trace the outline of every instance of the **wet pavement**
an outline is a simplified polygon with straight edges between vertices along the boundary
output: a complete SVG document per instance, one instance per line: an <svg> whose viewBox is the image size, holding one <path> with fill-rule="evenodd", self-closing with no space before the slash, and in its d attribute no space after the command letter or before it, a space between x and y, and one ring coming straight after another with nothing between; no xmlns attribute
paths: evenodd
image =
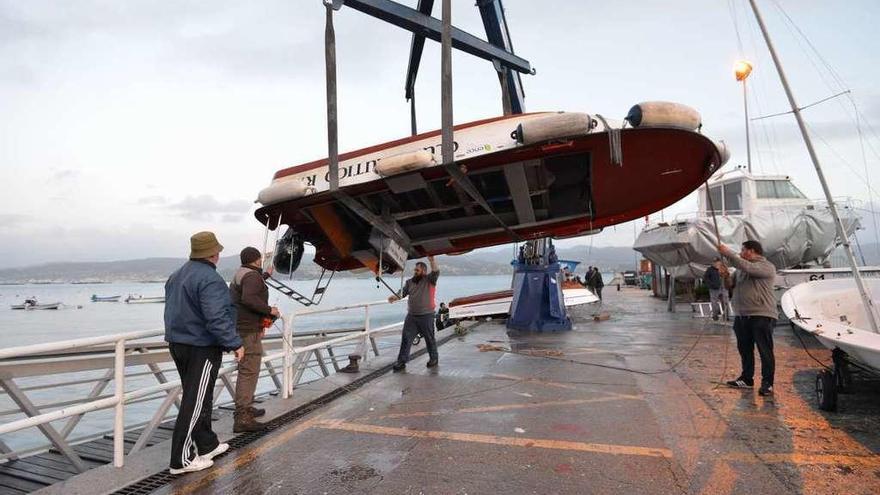
<svg viewBox="0 0 880 495"><path fill-rule="evenodd" d="M823 413L814 408L813 387L817 365L788 327L776 329L777 376L775 398L760 398L754 390L742 391L718 386L719 382L737 376L739 361L730 325L692 318L690 312L666 313L664 303L639 290L607 291L603 310L611 314L609 321L595 322L588 316L593 309L577 311L575 330L558 334L508 335L502 323L482 323L465 336L441 346L440 368L426 369L424 356L411 362L406 372L385 375L293 424L217 460L213 469L181 477L159 493L404 494L558 493L697 494L759 493L880 494L880 389L877 382L856 382L857 394L841 396L841 413ZM804 341L814 356L829 363L829 353L812 341Z"/></svg>

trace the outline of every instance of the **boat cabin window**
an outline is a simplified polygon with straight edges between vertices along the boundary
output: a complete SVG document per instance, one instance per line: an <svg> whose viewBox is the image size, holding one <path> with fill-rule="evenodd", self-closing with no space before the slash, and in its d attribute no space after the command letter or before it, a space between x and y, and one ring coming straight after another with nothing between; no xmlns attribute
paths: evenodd
<svg viewBox="0 0 880 495"><path fill-rule="evenodd" d="M742 192L742 182L731 182L724 185L724 209L727 214L734 214L742 212L742 206L741 202Z"/></svg>
<svg viewBox="0 0 880 495"><path fill-rule="evenodd" d="M710 187L709 192L712 206L716 213L729 214L737 214L742 213L742 182L736 181L712 187ZM710 205L707 203L707 211Z"/></svg>
<svg viewBox="0 0 880 495"><path fill-rule="evenodd" d="M757 180L756 185L757 198L762 199L802 199L806 196L793 184L787 180Z"/></svg>
<svg viewBox="0 0 880 495"><path fill-rule="evenodd" d="M714 209L714 212L721 213L723 209L722 194L722 186L716 186L709 189L710 202L707 203L707 210Z"/></svg>

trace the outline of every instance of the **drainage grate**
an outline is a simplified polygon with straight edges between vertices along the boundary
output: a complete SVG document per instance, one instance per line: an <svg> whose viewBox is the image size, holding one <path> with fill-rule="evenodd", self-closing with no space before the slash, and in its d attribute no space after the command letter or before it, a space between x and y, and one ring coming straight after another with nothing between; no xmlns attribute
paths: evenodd
<svg viewBox="0 0 880 495"><path fill-rule="evenodd" d="M241 448L303 417L342 396L391 371L392 363L355 380L346 386L340 387L310 402L288 412L266 423L267 427L263 431L240 434L228 441L231 451ZM165 486L180 476L171 475L167 469L115 491L113 495L145 495ZM438 347L457 336L453 332L437 341ZM428 350L422 349L411 354L413 358L424 355Z"/></svg>

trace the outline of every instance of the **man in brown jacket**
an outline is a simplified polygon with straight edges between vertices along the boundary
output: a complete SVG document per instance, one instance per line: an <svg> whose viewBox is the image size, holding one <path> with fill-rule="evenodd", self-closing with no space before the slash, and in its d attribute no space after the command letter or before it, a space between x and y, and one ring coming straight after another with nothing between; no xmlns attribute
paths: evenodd
<svg viewBox="0 0 880 495"><path fill-rule="evenodd" d="M265 318L274 319L280 314L277 308L268 304L268 288L264 280L271 275L271 269L265 274L262 270L262 256L259 250L253 247L245 247L240 254L241 266L235 275L229 288L232 301L237 309L237 330L242 340L244 348L244 357L239 363L235 394L235 406L233 431L237 433L255 431L260 431L266 427L254 419L265 414L265 410L253 407L253 399L260 371L263 352L262 339L266 331L263 322Z"/></svg>
<svg viewBox="0 0 880 495"><path fill-rule="evenodd" d="M773 286L776 274L776 267L764 257L762 245L757 241L749 240L742 243L741 253L738 255L725 245L719 245L719 251L737 270L735 276L731 277L725 270L721 273L726 287L734 289L733 305L735 314L734 327L742 365L742 372L738 378L726 383L733 388L752 388L754 384L754 348L757 347L761 362L761 373L762 377L759 395L766 396L772 394L775 370L775 360L773 347L773 331L778 315L776 300L773 291Z"/></svg>

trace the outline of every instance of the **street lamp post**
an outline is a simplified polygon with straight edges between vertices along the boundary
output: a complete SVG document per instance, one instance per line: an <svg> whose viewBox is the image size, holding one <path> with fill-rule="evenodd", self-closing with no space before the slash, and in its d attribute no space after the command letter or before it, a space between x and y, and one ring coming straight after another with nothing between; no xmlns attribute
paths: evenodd
<svg viewBox="0 0 880 495"><path fill-rule="evenodd" d="M750 145L750 130L748 109L746 80L750 74L753 68L752 64L750 62L743 60L735 62L734 69L736 80L742 82L743 90L743 96L745 120L746 143L748 172L751 174L752 171Z"/></svg>

